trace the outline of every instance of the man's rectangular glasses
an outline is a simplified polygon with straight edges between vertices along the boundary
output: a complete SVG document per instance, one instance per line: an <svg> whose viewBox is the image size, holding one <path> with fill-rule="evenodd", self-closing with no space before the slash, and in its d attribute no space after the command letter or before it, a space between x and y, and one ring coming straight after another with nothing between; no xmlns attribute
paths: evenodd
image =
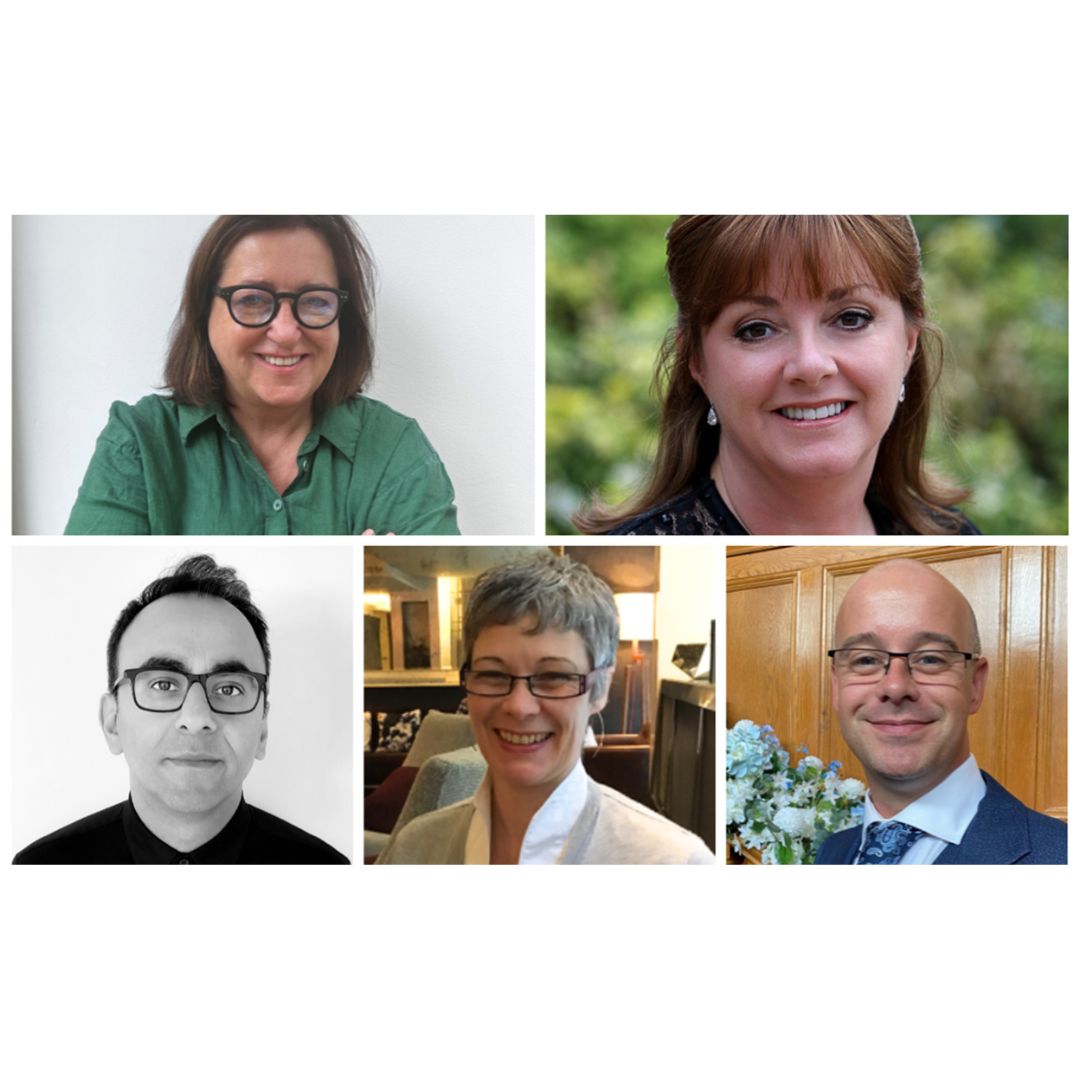
<svg viewBox="0 0 1080 1080"><path fill-rule="evenodd" d="M348 291L315 287L302 289L297 292L275 292L259 287L238 285L229 287L214 287L214 294L226 300L231 317L242 326L256 328L270 324L277 316L282 299L290 302L294 317L299 324L310 329L321 329L332 325L338 318L343 304L348 298Z"/></svg>
<svg viewBox="0 0 1080 1080"><path fill-rule="evenodd" d="M845 681L874 681L886 675L893 659L904 658L910 675L916 682L931 683L946 681L955 677L964 667L967 661L975 659L976 653L938 649L903 652L856 648L830 649L827 654L832 659L838 676Z"/></svg>
<svg viewBox="0 0 1080 1080"><path fill-rule="evenodd" d="M461 670L461 681L467 693L483 697L502 697L511 694L515 681L524 681L532 694L539 698L575 698L584 694L595 671L583 674L554 671L520 676L492 670L472 670L466 667Z"/></svg>
<svg viewBox="0 0 1080 1080"><path fill-rule="evenodd" d="M267 676L260 673L244 671L222 671L204 674L198 674L150 667L124 670L123 678L130 681L135 705L145 711L161 713L176 712L182 708L192 685L196 683L201 684L209 707L215 714L240 715L254 711L265 688Z"/></svg>

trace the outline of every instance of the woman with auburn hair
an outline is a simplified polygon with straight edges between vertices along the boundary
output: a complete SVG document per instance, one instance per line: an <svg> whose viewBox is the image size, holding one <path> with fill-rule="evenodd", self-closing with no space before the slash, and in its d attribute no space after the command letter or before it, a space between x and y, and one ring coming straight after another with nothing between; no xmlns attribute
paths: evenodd
<svg viewBox="0 0 1080 1080"><path fill-rule="evenodd" d="M941 337L927 319L918 239L910 218L902 216L679 216L668 230L667 271L678 314L658 357L657 383L664 388L658 454L641 493L614 511L597 505L574 519L583 532L637 535L704 534L971 534L979 531L954 505L967 494L933 476L923 460L932 396L942 365Z"/></svg>
<svg viewBox="0 0 1080 1080"><path fill-rule="evenodd" d="M347 216L219 216L201 240L190 264L165 363L165 395L149 395L132 406L116 401L98 442L65 531L69 534L257 534L458 533L453 488L437 454L414 421L361 394L372 368L372 263L355 223Z"/></svg>

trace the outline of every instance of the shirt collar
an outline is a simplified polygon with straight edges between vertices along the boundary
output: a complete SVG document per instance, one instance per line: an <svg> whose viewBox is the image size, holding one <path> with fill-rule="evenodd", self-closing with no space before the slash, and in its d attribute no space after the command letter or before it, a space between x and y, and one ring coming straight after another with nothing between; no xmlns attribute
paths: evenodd
<svg viewBox="0 0 1080 1080"><path fill-rule="evenodd" d="M585 806L588 795L587 775L580 760L534 815L526 831L519 856L519 864L553 864L559 862L569 833ZM488 864L490 859L491 813L490 770L485 775L473 798L475 810L466 840L465 863L470 864Z"/></svg>
<svg viewBox="0 0 1080 1080"><path fill-rule="evenodd" d="M336 405L316 420L300 449L300 453L306 453L314 447L320 438L327 440L352 463L355 459L360 433L357 423L348 415L349 409ZM204 405L178 404L179 424L180 435L185 444L189 443L192 434L208 421L215 420L226 433L235 437L240 434L227 409L222 404Z"/></svg>
<svg viewBox="0 0 1080 1080"><path fill-rule="evenodd" d="M234 815L220 832L204 844L189 852L178 852L151 832L138 815L130 796L122 810L122 824L129 849L135 864L233 864L238 863L248 835L252 817L250 809L242 797Z"/></svg>
<svg viewBox="0 0 1080 1080"><path fill-rule="evenodd" d="M934 788L899 811L892 819L918 828L928 835L957 845L975 816L987 787L972 753L967 759ZM865 799L863 839L869 826L885 819L876 809L868 792Z"/></svg>
<svg viewBox="0 0 1080 1080"><path fill-rule="evenodd" d="M177 403L179 432L182 440L187 444L193 431L207 421L216 417L223 428L228 429L219 411L219 406L213 405L196 405Z"/></svg>

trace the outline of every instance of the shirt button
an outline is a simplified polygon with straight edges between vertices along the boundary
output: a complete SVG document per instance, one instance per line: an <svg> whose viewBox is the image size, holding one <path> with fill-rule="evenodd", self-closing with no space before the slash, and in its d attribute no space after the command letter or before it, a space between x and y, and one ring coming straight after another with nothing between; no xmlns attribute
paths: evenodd
<svg viewBox="0 0 1080 1080"><path fill-rule="evenodd" d="M300 467L302 471L306 471L308 467L308 461L305 459L301 461Z"/></svg>
<svg viewBox="0 0 1080 1080"><path fill-rule="evenodd" d="M279 511L283 508L283 503L281 499L277 499L273 502L272 507L274 511Z"/></svg>
<svg viewBox="0 0 1080 1080"><path fill-rule="evenodd" d="M189 865L190 861L186 858L182 858L177 861L179 865Z"/></svg>

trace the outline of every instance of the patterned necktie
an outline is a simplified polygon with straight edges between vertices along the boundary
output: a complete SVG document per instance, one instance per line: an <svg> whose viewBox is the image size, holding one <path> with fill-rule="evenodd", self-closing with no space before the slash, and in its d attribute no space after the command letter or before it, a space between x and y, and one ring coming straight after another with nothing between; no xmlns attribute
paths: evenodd
<svg viewBox="0 0 1080 1080"><path fill-rule="evenodd" d="M902 822L894 821L878 821L867 828L864 845L856 860L856 864L870 864L889 865L898 864L915 841L925 834L922 830Z"/></svg>

